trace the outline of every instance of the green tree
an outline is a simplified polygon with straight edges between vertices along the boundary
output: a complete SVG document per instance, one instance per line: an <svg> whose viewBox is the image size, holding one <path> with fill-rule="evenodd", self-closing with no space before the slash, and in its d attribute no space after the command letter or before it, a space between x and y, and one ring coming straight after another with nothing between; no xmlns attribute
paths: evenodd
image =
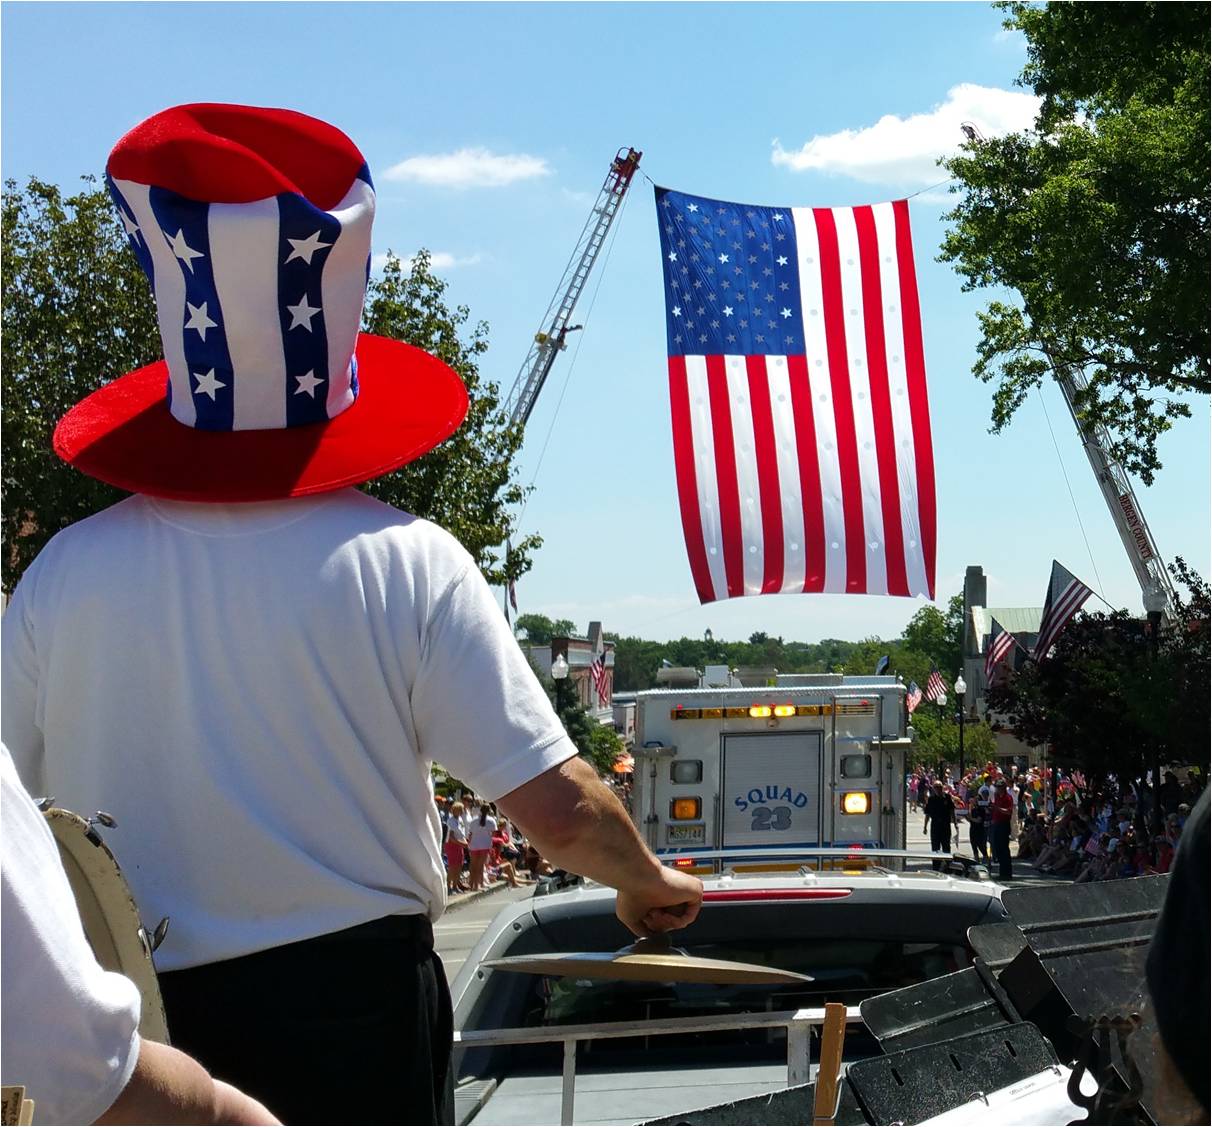
<svg viewBox="0 0 1212 1127"><path fill-rule="evenodd" d="M906 648L937 663L944 680L958 673L962 664L962 648L964 603L962 593L949 598L945 612L932 605L923 606L914 615L904 629L903 640ZM928 664L923 672L928 673Z"/></svg>
<svg viewBox="0 0 1212 1127"><path fill-rule="evenodd" d="M1175 625L1162 634L1155 649L1143 622L1123 612L1085 614L1069 623L1059 637L1050 657L1040 663L1032 662L991 686L987 700L990 710L1007 716L1016 735L1026 743L1051 745L1062 761L1078 764L1090 775L1113 772L1126 777L1138 777L1148 769L1155 754L1161 762L1199 765L1206 773L1209 760L1209 596L1207 584L1180 560L1170 570L1188 593L1180 602Z"/></svg>
<svg viewBox="0 0 1212 1127"><path fill-rule="evenodd" d="M450 309L445 298L447 283L432 273L430 252L421 249L406 269L400 258L389 252L381 277L370 279L363 322L364 330L420 347L450 365L464 381L470 402L467 418L453 436L421 458L362 487L382 501L441 524L458 538L491 583L501 585L522 575L531 567L531 555L542 543L534 533L513 542L507 559L504 547L514 532L517 510L527 490L516 481L515 458L522 441L522 426L511 423L501 406L498 386L480 376L477 359L488 349L488 327L482 320L466 331L471 311L463 304Z"/></svg>
<svg viewBox="0 0 1212 1127"><path fill-rule="evenodd" d="M2 210L2 289L3 407L2 503L4 537L3 590L11 592L23 571L46 542L62 528L116 502L126 494L69 468L51 450L52 429L68 409L107 380L156 360L161 354L155 307L148 284L132 253L108 193L85 176L83 189L68 197L57 187L32 177L23 190L12 179L5 182Z"/></svg>
<svg viewBox="0 0 1212 1127"><path fill-rule="evenodd" d="M1004 25L1027 36L1028 63L1019 81L1043 98L1033 130L969 144L945 166L960 182L961 201L947 217L955 224L942 244L942 255L965 279L965 290L992 287L1013 290L1016 301L992 301L979 316L982 333L974 374L996 384L991 422L999 433L1031 391L1056 369L1082 370L1090 385L1079 393L1077 410L1084 423L1106 426L1118 460L1149 483L1160 466L1156 442L1176 418L1190 415L1189 393L1209 393L1209 7L1208 3L1034 4L1016 1L997 5L1009 13Z"/></svg>
<svg viewBox="0 0 1212 1127"><path fill-rule="evenodd" d="M533 613L519 615L516 621L516 627L526 631L528 641L537 645L548 645L553 637L553 624L551 619L544 615Z"/></svg>
<svg viewBox="0 0 1212 1127"><path fill-rule="evenodd" d="M947 705L939 706L926 702L918 706L912 717L912 724L916 733L916 744L914 756L917 762L935 770L943 763L957 770L959 759L959 727L954 697L950 697ZM984 722L964 720L964 757L965 771L974 766L983 765L996 756L996 738Z"/></svg>

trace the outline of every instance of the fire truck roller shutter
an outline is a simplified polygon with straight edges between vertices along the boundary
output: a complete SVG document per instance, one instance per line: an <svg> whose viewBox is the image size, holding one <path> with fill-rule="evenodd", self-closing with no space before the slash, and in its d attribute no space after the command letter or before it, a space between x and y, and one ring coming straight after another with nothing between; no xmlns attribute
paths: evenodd
<svg viewBox="0 0 1212 1127"><path fill-rule="evenodd" d="M725 735L722 797L722 848L753 846L813 846L819 844L823 732L817 731Z"/></svg>

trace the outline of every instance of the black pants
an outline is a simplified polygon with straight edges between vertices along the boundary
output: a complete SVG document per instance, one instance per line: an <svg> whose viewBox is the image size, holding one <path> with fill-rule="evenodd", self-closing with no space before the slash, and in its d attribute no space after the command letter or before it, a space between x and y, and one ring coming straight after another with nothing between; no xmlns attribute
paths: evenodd
<svg viewBox="0 0 1212 1127"><path fill-rule="evenodd" d="M935 852L941 851L950 854L951 850L951 838L952 822L936 818L930 821L931 850ZM935 870L944 870L947 862L936 861L932 863Z"/></svg>
<svg viewBox="0 0 1212 1127"><path fill-rule="evenodd" d="M1010 851L1010 821L995 822L990 826L991 842L993 858L999 865L999 879L1012 879L1013 875Z"/></svg>
<svg viewBox="0 0 1212 1127"><path fill-rule="evenodd" d="M199 1060L212 1074L260 1100L286 1124L453 1124L454 1110L451 1058L453 1021L449 991L428 920L418 916L393 916L329 935L199 967L159 975L173 1045Z"/></svg>
<svg viewBox="0 0 1212 1127"><path fill-rule="evenodd" d="M974 859L978 859L988 862L989 856L986 826L981 823L972 823L969 827L970 840Z"/></svg>

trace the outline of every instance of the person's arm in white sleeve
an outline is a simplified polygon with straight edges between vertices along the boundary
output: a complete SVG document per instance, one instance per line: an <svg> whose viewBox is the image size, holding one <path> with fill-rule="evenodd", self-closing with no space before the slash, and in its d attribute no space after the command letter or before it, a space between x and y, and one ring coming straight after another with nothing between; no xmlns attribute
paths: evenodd
<svg viewBox="0 0 1212 1127"><path fill-rule="evenodd" d="M549 860L564 868L619 889L618 914L631 930L641 935L687 925L698 915L703 887L696 877L664 868L644 845L621 804L577 753L478 570L470 565L437 602L427 628L419 670L411 696L414 723L422 755L438 760L482 795L497 799L502 809Z"/></svg>
<svg viewBox="0 0 1212 1127"><path fill-rule="evenodd" d="M261 1105L212 1078L194 1061L177 1050L141 1039L137 1032L141 1006L138 991L128 978L102 969L91 951L51 830L18 779L8 749L0 745L0 882L2 889L0 952L4 989L0 999L2 1026L0 1062L3 1084L24 1085L39 1123L200 1123L273 1124L277 1122Z"/></svg>

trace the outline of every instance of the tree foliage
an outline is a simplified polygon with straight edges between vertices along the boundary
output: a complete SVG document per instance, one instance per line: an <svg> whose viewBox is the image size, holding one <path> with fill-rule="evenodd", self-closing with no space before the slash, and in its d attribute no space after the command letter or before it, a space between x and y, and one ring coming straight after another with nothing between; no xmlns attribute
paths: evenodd
<svg viewBox="0 0 1212 1127"><path fill-rule="evenodd" d="M1095 774L1113 772L1129 778L1141 775L1156 754L1160 761L1199 765L1207 772L1209 757L1209 586L1180 560L1170 570L1188 593L1180 604L1177 624L1157 638L1156 653L1145 623L1122 612L1085 614L1069 623L1059 637L1050 657L1040 663L1032 662L989 687L988 708L1006 716L1017 737L1030 744L1051 744L1057 756Z"/></svg>
<svg viewBox="0 0 1212 1127"><path fill-rule="evenodd" d="M550 643L553 637L578 637L575 624L571 620L563 619L553 620L542 614L529 613L518 616L515 627L525 631L529 642L538 645L545 645Z"/></svg>
<svg viewBox="0 0 1212 1127"><path fill-rule="evenodd" d="M422 250L406 265L390 252L381 277L370 279L363 321L364 330L410 343L440 358L457 372L467 388L470 404L466 420L453 436L420 459L364 485L365 491L392 505L440 524L457 537L492 584L501 585L524 574L531 567L531 555L541 544L541 538L532 534L513 543L507 559L504 547L514 530L515 514L527 490L517 482L514 461L522 440L522 426L511 423L501 406L498 386L480 376L477 359L488 349L488 326L482 320L466 331L471 311L463 304L450 309L444 296L448 284L432 272L430 252Z"/></svg>
<svg viewBox="0 0 1212 1127"><path fill-rule="evenodd" d="M61 529L119 500L124 494L65 465L51 451L53 427L68 409L103 383L162 356L153 295L132 253L108 193L86 176L81 191L66 197L59 187L32 177L23 188L11 180L5 183L2 208L3 334L3 588L10 592L28 564L50 537ZM469 310L446 305L446 283L432 273L429 253L421 251L406 268L391 254L381 278L370 279L364 329L410 343L437 355L457 371L468 389L470 404L467 420L454 436L421 459L364 487L371 495L445 526L462 542L491 581L498 584L525 573L541 540L533 535L516 541L507 561L502 549L513 530L513 515L524 494L513 469L522 434L501 410L497 386L481 377L477 362L489 345L483 321L468 329Z"/></svg>
<svg viewBox="0 0 1212 1127"><path fill-rule="evenodd" d="M155 308L148 283L130 250L108 193L87 176L80 191L68 197L58 187L32 177L24 188L6 180L2 206L2 275L3 418L2 493L4 541L3 588L10 593L29 562L57 531L119 500L125 494L67 466L52 451L51 438L55 425L68 409L107 380L157 359L162 354Z"/></svg>
<svg viewBox="0 0 1212 1127"><path fill-rule="evenodd" d="M953 223L941 253L965 279L965 289L1005 288L1017 295L1013 301L993 300L979 316L982 333L974 374L995 384L992 429L1000 433L1033 388L1058 369L1082 371L1089 385L1078 393L1077 409L1084 425L1105 425L1120 463L1150 483L1160 464L1156 443L1175 418L1190 415L1189 393L1209 393L1209 4L1032 4L1015 0L997 5L1009 13L1004 26L1024 32L1029 60L1019 81L1043 98L1033 130L969 144L945 166L960 182L961 201L947 216Z"/></svg>

